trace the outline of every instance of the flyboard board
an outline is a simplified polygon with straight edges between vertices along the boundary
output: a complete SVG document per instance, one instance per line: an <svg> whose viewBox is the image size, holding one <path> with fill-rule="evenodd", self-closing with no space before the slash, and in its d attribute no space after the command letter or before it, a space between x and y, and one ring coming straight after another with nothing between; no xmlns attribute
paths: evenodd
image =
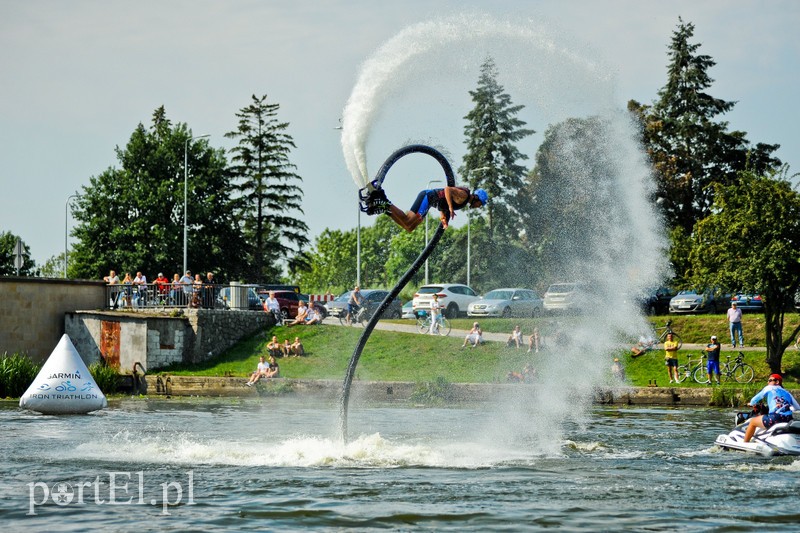
<svg viewBox="0 0 800 533"><path fill-rule="evenodd" d="M20 399L20 407L46 414L83 414L107 407L107 399L98 386L68 336L64 334L35 379Z"/></svg>

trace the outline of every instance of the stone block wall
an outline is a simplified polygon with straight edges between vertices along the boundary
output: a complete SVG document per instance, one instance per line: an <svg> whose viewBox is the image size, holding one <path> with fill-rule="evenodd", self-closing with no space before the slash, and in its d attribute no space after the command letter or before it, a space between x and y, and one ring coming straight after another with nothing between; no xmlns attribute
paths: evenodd
<svg viewBox="0 0 800 533"><path fill-rule="evenodd" d="M22 277L0 277L0 356L3 352L26 354L37 362L42 362L51 354L64 332L64 313L81 309L102 309L105 304L105 284L101 281L89 281Z"/></svg>
<svg viewBox="0 0 800 533"><path fill-rule="evenodd" d="M234 345L240 340L274 324L274 318L268 313L254 311L186 309L183 316L176 317L123 311L78 311L65 314L65 330L87 364L102 359L119 368L122 373L130 373L138 362L148 372L163 368L171 364L184 362L197 363L218 355Z"/></svg>

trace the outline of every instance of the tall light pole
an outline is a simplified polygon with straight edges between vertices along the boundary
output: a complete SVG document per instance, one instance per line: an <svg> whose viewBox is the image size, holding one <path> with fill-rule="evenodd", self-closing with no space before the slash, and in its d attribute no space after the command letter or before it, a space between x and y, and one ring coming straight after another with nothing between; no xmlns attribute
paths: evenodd
<svg viewBox="0 0 800 533"><path fill-rule="evenodd" d="M360 202L357 202L357 255L357 271L356 286L361 287L361 235L361 215Z"/></svg>
<svg viewBox="0 0 800 533"><path fill-rule="evenodd" d="M429 282L429 269L428 260L426 257L425 264L425 272L424 277L425 279L424 282L426 286ZM425 245L426 247L429 241L428 234L428 215L426 212L425 219ZM430 180L427 185L427 189L431 189L431 184L436 183L442 183L442 180Z"/></svg>
<svg viewBox="0 0 800 533"><path fill-rule="evenodd" d="M210 134L205 134L199 136L187 138L185 142L184 180L184 208L183 213L184 217L183 224L183 268L182 272L184 275L187 270L187 216L188 178L188 145L190 141L197 139L210 137Z"/></svg>
<svg viewBox="0 0 800 533"><path fill-rule="evenodd" d="M71 194L67 199L65 203L65 243L64 264L64 268L63 273L65 280L67 277L68 250L68 210L69 204L71 199L78 198L82 195L75 194Z"/></svg>

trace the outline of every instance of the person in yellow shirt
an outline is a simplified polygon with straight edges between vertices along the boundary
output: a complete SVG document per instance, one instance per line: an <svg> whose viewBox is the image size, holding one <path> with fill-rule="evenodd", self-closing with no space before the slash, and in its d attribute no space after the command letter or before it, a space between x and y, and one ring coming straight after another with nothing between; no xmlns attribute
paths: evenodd
<svg viewBox="0 0 800 533"><path fill-rule="evenodd" d="M664 343L666 366L670 383L679 383L678 374L678 360L677 355L678 347L678 343L673 340L673 334L669 332L667 339Z"/></svg>

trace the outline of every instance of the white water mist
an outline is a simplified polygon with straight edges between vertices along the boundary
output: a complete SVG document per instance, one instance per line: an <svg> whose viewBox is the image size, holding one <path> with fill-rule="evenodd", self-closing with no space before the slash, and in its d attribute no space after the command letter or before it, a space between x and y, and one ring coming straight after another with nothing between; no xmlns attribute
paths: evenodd
<svg viewBox="0 0 800 533"><path fill-rule="evenodd" d="M592 285L596 303L575 325L570 321L561 342L550 341L549 349L531 359L539 374L534 386L519 385L497 408L498 417L484 417L487 440L533 438L540 449L560 445L563 420L582 420L592 399L592 392L606 381L613 354L620 344L646 331L647 325L634 301L662 278L665 269L663 229L650 201L653 186L649 167L639 144L636 128L615 98L613 74L587 50L575 48L567 36L553 34L535 21L498 20L487 16L463 15L413 25L387 41L364 64L343 113L342 149L355 184L361 187L371 178L366 159L370 140L377 136L397 143L391 151L416 138L429 138L450 154L463 154L463 117L472 108L467 92L475 89L481 63L490 55L496 63L501 83L515 104L524 104L528 125L541 133L550 125L572 118L597 117L603 124L601 144L604 154L596 165L582 157L585 147L566 138L557 143L557 156L580 192L597 197L591 221L581 232L590 236L589 244L581 243L581 258L562 267L569 279L541 280L548 283L582 281ZM380 130L381 118L412 104L428 110L428 118L415 125L400 120ZM556 236L556 246L577 246L565 236ZM535 146L519 146L534 161ZM604 181L597 181L597 172L603 172ZM380 164L390 152L378 155ZM425 94L416 102L414 94ZM450 160L455 169L459 160ZM465 106L454 106L454 100Z"/></svg>

